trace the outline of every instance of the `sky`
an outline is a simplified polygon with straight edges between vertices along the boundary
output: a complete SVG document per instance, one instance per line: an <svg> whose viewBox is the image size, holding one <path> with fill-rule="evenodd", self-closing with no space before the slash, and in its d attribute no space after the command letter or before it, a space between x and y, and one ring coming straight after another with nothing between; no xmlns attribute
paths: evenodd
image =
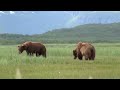
<svg viewBox="0 0 120 90"><path fill-rule="evenodd" d="M24 34L41 34L46 32L49 31L56 29L65 28L70 28L79 25L95 23L102 23L106 24L109 23L120 22L120 11L0 11L0 33L7 33Z"/></svg>

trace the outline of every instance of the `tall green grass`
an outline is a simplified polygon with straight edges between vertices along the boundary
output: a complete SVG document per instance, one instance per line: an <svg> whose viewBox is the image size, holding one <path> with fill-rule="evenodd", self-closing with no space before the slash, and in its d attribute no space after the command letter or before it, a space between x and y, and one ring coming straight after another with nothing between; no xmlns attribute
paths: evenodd
<svg viewBox="0 0 120 90"><path fill-rule="evenodd" d="M40 79L44 79L44 78L48 79L52 78L53 79L82 79L91 77L94 79L98 78L103 79L111 78L113 79L120 78L120 69L119 71L120 65L120 43L111 44L106 43L100 44L102 43L96 44L94 42L93 46L94 45L96 49L96 58L94 61L90 61L82 60L82 61L73 59L72 51L75 47L75 44L48 44L46 45L47 51L47 58L41 57L43 56L37 57L35 55L33 56L27 56L26 52L21 53L23 54L18 54L17 45L5 46L0 46L0 78L2 78L15 79L16 73L16 69L19 68L21 76L26 79L31 78L36 79L36 78Z"/></svg>

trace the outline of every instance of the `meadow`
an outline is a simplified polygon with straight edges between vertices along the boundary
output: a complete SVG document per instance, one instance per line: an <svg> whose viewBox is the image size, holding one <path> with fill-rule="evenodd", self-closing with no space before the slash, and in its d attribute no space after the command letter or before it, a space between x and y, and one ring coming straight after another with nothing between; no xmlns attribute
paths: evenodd
<svg viewBox="0 0 120 90"><path fill-rule="evenodd" d="M0 79L13 79L20 78L18 77L16 76L17 72L18 69L19 71L20 77L21 78L24 79L120 79L120 43L93 43L96 49L96 59L93 61L89 61L83 60L81 61L77 59L75 60L73 59L72 50L75 49L75 44L46 44L47 52L47 58L41 57L43 56L37 57L33 56L27 56L25 51L21 54L18 54L17 45L0 45Z"/></svg>

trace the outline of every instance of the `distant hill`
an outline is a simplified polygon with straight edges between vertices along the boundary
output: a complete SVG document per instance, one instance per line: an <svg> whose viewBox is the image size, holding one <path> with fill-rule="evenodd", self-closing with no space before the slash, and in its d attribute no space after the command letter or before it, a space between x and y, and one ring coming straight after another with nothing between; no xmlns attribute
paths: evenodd
<svg viewBox="0 0 120 90"><path fill-rule="evenodd" d="M120 23L114 23L112 24L91 24L81 25L71 28L66 28L50 31L45 33L41 35L35 36L36 37L43 39L43 38L46 39L44 38L48 39L46 41L56 42L60 42L65 43L65 42L70 43L74 43L78 41L82 41L97 42L120 42Z"/></svg>
<svg viewBox="0 0 120 90"><path fill-rule="evenodd" d="M37 41L45 43L75 43L79 41L86 41L94 43L95 42L120 42L120 23L115 23L111 24L91 24L81 25L71 28L65 28L49 31L45 33L41 34L32 35L28 35L12 34L0 34L0 44L17 44L27 41Z"/></svg>

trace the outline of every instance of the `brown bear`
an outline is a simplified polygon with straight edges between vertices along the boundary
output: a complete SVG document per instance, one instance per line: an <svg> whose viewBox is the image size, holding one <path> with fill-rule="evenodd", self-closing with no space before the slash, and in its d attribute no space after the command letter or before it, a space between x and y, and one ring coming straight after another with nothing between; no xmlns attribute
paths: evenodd
<svg viewBox="0 0 120 90"><path fill-rule="evenodd" d="M86 60L90 59L88 60L94 60L95 58L95 47L89 43L85 43L79 42L77 45L76 49L74 50L73 51L74 59L78 58L77 57L81 60L82 60L84 55L85 59Z"/></svg>
<svg viewBox="0 0 120 90"><path fill-rule="evenodd" d="M36 42L26 41L28 42L23 43L22 45L18 46L18 48L20 55L25 49L27 53L27 55L33 55L35 52L36 56L40 56L41 55L46 58L46 48L42 43Z"/></svg>

